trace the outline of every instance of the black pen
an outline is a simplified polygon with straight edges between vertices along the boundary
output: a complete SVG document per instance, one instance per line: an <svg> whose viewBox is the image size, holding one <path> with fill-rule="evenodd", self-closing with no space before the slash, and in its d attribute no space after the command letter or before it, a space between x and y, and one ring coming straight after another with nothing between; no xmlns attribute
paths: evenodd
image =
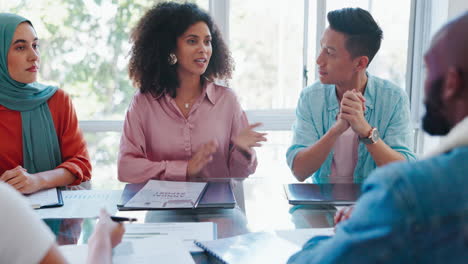
<svg viewBox="0 0 468 264"><path fill-rule="evenodd" d="M138 220L135 218L122 217L116 216L110 216L111 220L115 221L116 222L126 222L124 221L133 222Z"/></svg>

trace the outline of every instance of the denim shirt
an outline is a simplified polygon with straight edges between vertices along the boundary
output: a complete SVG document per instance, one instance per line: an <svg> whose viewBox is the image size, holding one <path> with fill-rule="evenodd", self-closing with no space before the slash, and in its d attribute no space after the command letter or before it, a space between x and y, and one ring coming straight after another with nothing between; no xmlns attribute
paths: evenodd
<svg viewBox="0 0 468 264"><path fill-rule="evenodd" d="M401 154L408 160L416 160L413 151L413 135L411 127L408 97L403 90L390 82L368 74L368 80L364 95L366 99L364 117L371 126L377 128L383 141L390 147ZM293 141L286 154L288 166L292 168L295 156L302 150L316 143L334 124L340 109L334 85L327 85L317 82L311 86L304 89L301 94L296 111L296 120L293 126ZM361 183L376 168L376 164L364 144L360 144L358 148L358 160L354 172L354 182ZM317 183L328 183L333 156L333 149L322 165L313 175L313 181Z"/></svg>
<svg viewBox="0 0 468 264"><path fill-rule="evenodd" d="M468 263L468 146L462 146L433 158L410 163L398 162L375 170L363 185L363 193L356 205L351 217L338 225L335 236L331 237L316 237L308 241L301 251L291 257L288 263L403 263Z"/></svg>

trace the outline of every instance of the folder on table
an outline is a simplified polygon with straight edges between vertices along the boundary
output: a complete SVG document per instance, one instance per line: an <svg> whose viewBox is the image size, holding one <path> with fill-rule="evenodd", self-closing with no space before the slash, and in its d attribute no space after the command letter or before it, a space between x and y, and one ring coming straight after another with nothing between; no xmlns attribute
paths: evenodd
<svg viewBox="0 0 468 264"><path fill-rule="evenodd" d="M350 183L348 184L320 184L300 183L295 184L285 184L284 189L290 204L295 205L312 205L319 204L342 205L350 205L354 204L361 194L361 184Z"/></svg>
<svg viewBox="0 0 468 264"><path fill-rule="evenodd" d="M61 190L58 188L52 188L50 189L42 190L32 194L25 195L28 200L33 208L34 209L39 209L55 207L59 207L64 205Z"/></svg>
<svg viewBox="0 0 468 264"><path fill-rule="evenodd" d="M207 182L206 187L202 193L198 202L195 206L188 208L187 206L185 209L199 208L234 208L236 204L235 198L233 194L232 189L230 182L227 181L223 182ZM180 207L164 208L157 208L139 207L127 206L128 202L144 187L146 183L141 183L139 184L127 184L124 189L122 195L120 203L117 205L118 209L122 211L135 210L153 210L176 209L183 209L185 208Z"/></svg>

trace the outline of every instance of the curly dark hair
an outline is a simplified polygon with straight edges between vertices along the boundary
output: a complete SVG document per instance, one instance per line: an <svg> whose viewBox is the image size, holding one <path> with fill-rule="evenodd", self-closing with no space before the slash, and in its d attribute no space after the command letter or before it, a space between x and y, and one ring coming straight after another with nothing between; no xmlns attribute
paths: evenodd
<svg viewBox="0 0 468 264"><path fill-rule="evenodd" d="M331 11L326 15L331 28L346 35L347 36L346 47L348 51L352 56L354 58L358 56L367 56L369 60L368 64L370 64L380 47L383 36L383 33L381 29L368 11L360 8L345 8L337 10Z"/></svg>
<svg viewBox="0 0 468 264"><path fill-rule="evenodd" d="M133 81L135 86L143 93L149 92L155 97L159 96L166 93L175 99L176 95L176 89L179 85L179 80L176 71L176 65L169 65L169 54L175 51L177 43L177 38L183 34L190 26L199 22L205 22L210 31L212 39L212 55L206 70L201 79L206 79L212 81L215 79L222 79L226 80L231 78L234 67L232 58L229 50L222 38L221 34L209 14L205 11L199 8L196 4L188 3L181 4L172 2L164 2L156 5L147 11L132 31L130 39L133 45L130 52L129 71L129 77Z"/></svg>

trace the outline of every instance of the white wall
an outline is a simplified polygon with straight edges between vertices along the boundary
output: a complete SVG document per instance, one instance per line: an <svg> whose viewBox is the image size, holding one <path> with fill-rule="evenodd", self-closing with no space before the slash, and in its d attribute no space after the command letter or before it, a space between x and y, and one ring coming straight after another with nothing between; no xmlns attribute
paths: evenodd
<svg viewBox="0 0 468 264"><path fill-rule="evenodd" d="M468 11L468 1L466 0L450 0L449 3L448 14L448 18L453 18L463 13L464 12Z"/></svg>
<svg viewBox="0 0 468 264"><path fill-rule="evenodd" d="M423 50L427 49L433 35L448 21L460 15L468 10L468 0L447 0L449 1L441 0L431 0L431 9L430 21L428 25L429 28L425 31L431 34L424 34L421 36L426 46L423 45ZM427 133L423 133L422 138L418 138L417 142L418 146L417 151L419 155L426 153L431 150L437 148L440 141L440 137L429 136ZM416 58L416 63L421 62L420 68L422 68L422 58ZM423 113L417 112L418 116L417 118L419 121ZM422 101L418 101L419 107L422 108ZM422 87L423 83L420 83L416 86ZM422 98L418 98L418 100L422 100Z"/></svg>

